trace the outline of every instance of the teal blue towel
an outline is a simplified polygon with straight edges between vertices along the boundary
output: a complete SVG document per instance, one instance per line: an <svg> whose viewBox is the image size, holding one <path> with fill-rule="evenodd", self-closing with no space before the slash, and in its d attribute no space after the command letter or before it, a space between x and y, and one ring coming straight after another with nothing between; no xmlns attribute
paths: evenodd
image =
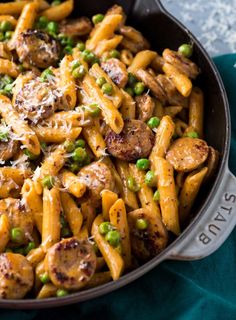
<svg viewBox="0 0 236 320"><path fill-rule="evenodd" d="M77 319L96 320L100 319L105 320L156 320L160 319L187 320L219 320L236 319L236 231L234 230L223 246L210 256L202 260L190 262L168 261L164 262L153 270L141 278L121 289L100 298L86 302L58 309L35 311L18 311L0 310L0 320L28 320L35 319L39 320L56 319L73 320ZM215 58L215 62L222 76L228 95L231 109L232 125L232 137L230 163L230 168L236 176L236 54L222 56Z"/></svg>

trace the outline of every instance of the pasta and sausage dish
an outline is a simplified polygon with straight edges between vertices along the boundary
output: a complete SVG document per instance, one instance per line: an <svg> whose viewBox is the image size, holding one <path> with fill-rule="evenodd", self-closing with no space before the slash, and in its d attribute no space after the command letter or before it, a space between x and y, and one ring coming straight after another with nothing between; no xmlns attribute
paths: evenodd
<svg viewBox="0 0 236 320"><path fill-rule="evenodd" d="M161 53L151 50L148 40L136 29L126 24L126 16L121 6L115 5L104 14L98 13L90 19L86 17L72 18L73 0L48 2L44 0L20 1L0 3L0 268L0 298L9 299L61 297L73 292L94 287L113 281L159 254L188 224L193 214L193 205L200 188L214 175L219 155L217 151L204 140L203 120L204 112L204 99L202 90L194 85L194 81L201 69L190 59L193 49L191 44L181 44L175 51L167 48Z"/></svg>

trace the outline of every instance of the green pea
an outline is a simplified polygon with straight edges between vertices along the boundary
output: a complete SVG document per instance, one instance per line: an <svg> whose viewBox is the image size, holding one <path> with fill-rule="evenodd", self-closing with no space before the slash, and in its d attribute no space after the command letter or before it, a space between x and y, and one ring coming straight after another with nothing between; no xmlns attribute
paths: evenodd
<svg viewBox="0 0 236 320"><path fill-rule="evenodd" d="M153 129L158 127L160 123L160 119L157 117L153 117L149 119L147 123L147 124L149 127L149 128Z"/></svg>
<svg viewBox="0 0 236 320"><path fill-rule="evenodd" d="M134 178L130 176L130 177L127 178L127 186L130 191L134 192L138 192L140 189L140 187L136 182Z"/></svg>
<svg viewBox="0 0 236 320"><path fill-rule="evenodd" d="M48 68L49 69L45 69L41 74L40 78L41 82L45 82L50 80L50 79L53 75L53 74L52 70Z"/></svg>
<svg viewBox="0 0 236 320"><path fill-rule="evenodd" d="M134 87L134 86L137 82L137 80L135 76L131 73L129 73L128 76L128 83L130 87Z"/></svg>
<svg viewBox="0 0 236 320"><path fill-rule="evenodd" d="M114 49L112 50L111 50L109 54L111 58L115 58L119 59L120 57L120 52L118 50Z"/></svg>
<svg viewBox="0 0 236 320"><path fill-rule="evenodd" d="M146 219L140 218L141 219L137 219L136 222L136 228L139 230L146 230L148 226L148 223Z"/></svg>
<svg viewBox="0 0 236 320"><path fill-rule="evenodd" d="M75 43L74 39L71 37L67 37L66 41L67 45L72 46L70 47L74 47Z"/></svg>
<svg viewBox="0 0 236 320"><path fill-rule="evenodd" d="M72 46L67 45L64 49L64 53L67 54L71 55L73 53L73 49Z"/></svg>
<svg viewBox="0 0 236 320"><path fill-rule="evenodd" d="M150 165L150 161L148 159L144 158L140 159L138 159L136 163L136 167L140 170L146 170L148 169Z"/></svg>
<svg viewBox="0 0 236 320"><path fill-rule="evenodd" d="M50 21L47 25L47 31L57 34L59 29L58 24L58 23L54 21Z"/></svg>
<svg viewBox="0 0 236 320"><path fill-rule="evenodd" d="M58 289L56 293L56 296L59 297L63 297L67 295L68 295L68 291L64 289Z"/></svg>
<svg viewBox="0 0 236 320"><path fill-rule="evenodd" d="M4 78L3 76L2 80L5 85L10 84L11 84L15 81L8 75L4 75Z"/></svg>
<svg viewBox="0 0 236 320"><path fill-rule="evenodd" d="M134 92L133 88L129 87L125 88L125 90L130 96L134 96Z"/></svg>
<svg viewBox="0 0 236 320"><path fill-rule="evenodd" d="M12 30L13 28L12 24L8 21L2 21L0 25L0 31L4 32Z"/></svg>
<svg viewBox="0 0 236 320"><path fill-rule="evenodd" d="M12 31L6 31L5 34L5 39L7 40L11 39L14 32Z"/></svg>
<svg viewBox="0 0 236 320"><path fill-rule="evenodd" d="M120 243L121 238L120 233L116 230L112 230L110 231L106 234L105 238L109 243L111 245L114 247L117 247Z"/></svg>
<svg viewBox="0 0 236 320"><path fill-rule="evenodd" d="M81 63L77 60L74 60L71 65L72 69L72 71L79 67L80 65L81 67Z"/></svg>
<svg viewBox="0 0 236 320"><path fill-rule="evenodd" d="M102 87L104 83L105 84L106 83L106 79L104 77L100 77L96 79L96 83L97 83L99 87Z"/></svg>
<svg viewBox="0 0 236 320"><path fill-rule="evenodd" d="M47 146L48 145L44 142L40 142L40 145L42 150L46 150Z"/></svg>
<svg viewBox="0 0 236 320"><path fill-rule="evenodd" d="M38 21L39 27L43 29L47 27L48 22L48 18L45 16L41 16Z"/></svg>
<svg viewBox="0 0 236 320"><path fill-rule="evenodd" d="M148 171L145 176L145 183L150 187L154 187L156 184L157 183L155 175L153 171Z"/></svg>
<svg viewBox="0 0 236 320"><path fill-rule="evenodd" d="M5 34L4 36L3 32L0 32L0 41L4 41L5 39Z"/></svg>
<svg viewBox="0 0 236 320"><path fill-rule="evenodd" d="M71 165L70 163L69 169L70 167L70 171L72 171L74 173L78 172L81 168L81 166L77 163L72 163Z"/></svg>
<svg viewBox="0 0 236 320"><path fill-rule="evenodd" d="M35 248L35 244L32 240L32 242L29 242L27 246L26 246L24 250L25 250L25 254L27 255L31 250Z"/></svg>
<svg viewBox="0 0 236 320"><path fill-rule="evenodd" d="M136 95L140 95L144 92L145 88L145 85L141 82L137 82L134 86L134 92Z"/></svg>
<svg viewBox="0 0 236 320"><path fill-rule="evenodd" d="M89 112L90 116L94 117L98 117L101 113L101 109L99 108L98 104L94 103L95 104L90 104L89 107Z"/></svg>
<svg viewBox="0 0 236 320"><path fill-rule="evenodd" d="M45 176L42 180L42 184L44 188L46 188L51 189L53 186L54 182L55 182L53 177L49 175L47 176Z"/></svg>
<svg viewBox="0 0 236 320"><path fill-rule="evenodd" d="M86 145L85 140L81 139L79 139L75 141L75 147L78 148L78 147L85 148L85 143Z"/></svg>
<svg viewBox="0 0 236 320"><path fill-rule="evenodd" d="M61 230L61 237L66 238L64 237L69 237L71 234L70 229L67 227L63 227Z"/></svg>
<svg viewBox="0 0 236 320"><path fill-rule="evenodd" d="M89 63L91 63L95 58L95 54L90 51L91 50L85 49L82 53L83 60Z"/></svg>
<svg viewBox="0 0 236 320"><path fill-rule="evenodd" d="M12 95L12 93L13 85L11 84L7 84L4 88L4 89L7 94L8 95Z"/></svg>
<svg viewBox="0 0 236 320"><path fill-rule="evenodd" d="M102 235L106 235L109 231L113 230L113 228L110 222L102 222L99 226L99 233Z"/></svg>
<svg viewBox="0 0 236 320"><path fill-rule="evenodd" d="M92 17L92 21L94 24L95 25L99 23L104 19L104 15L102 14L97 14Z"/></svg>
<svg viewBox="0 0 236 320"><path fill-rule="evenodd" d="M156 190L153 196L153 200L156 201L160 201L160 195L159 190Z"/></svg>
<svg viewBox="0 0 236 320"><path fill-rule="evenodd" d="M103 93L109 95L111 95L113 91L113 88L111 84L109 83L104 83L101 88Z"/></svg>
<svg viewBox="0 0 236 320"><path fill-rule="evenodd" d="M80 51L84 51L85 49L85 44L81 41L79 42L78 42L76 46Z"/></svg>
<svg viewBox="0 0 236 320"><path fill-rule="evenodd" d="M7 128L5 129L0 130L0 141L5 142L7 142L9 137L9 132Z"/></svg>
<svg viewBox="0 0 236 320"><path fill-rule="evenodd" d="M39 275L39 277L40 281L44 284L48 283L50 280L49 276L47 272L44 273Z"/></svg>
<svg viewBox="0 0 236 320"><path fill-rule="evenodd" d="M72 76L76 79L81 79L85 76L86 72L86 70L84 66L82 65L80 66L74 70L73 69Z"/></svg>
<svg viewBox="0 0 236 320"><path fill-rule="evenodd" d="M198 138L199 137L198 133L193 131L194 132L189 132L185 135L188 137L193 138Z"/></svg>
<svg viewBox="0 0 236 320"><path fill-rule="evenodd" d="M56 6L61 4L61 1L59 0L54 0L51 4L51 6Z"/></svg>
<svg viewBox="0 0 236 320"><path fill-rule="evenodd" d="M19 64L18 67L19 71L21 72L25 71L25 69L23 65L21 64Z"/></svg>
<svg viewBox="0 0 236 320"><path fill-rule="evenodd" d="M38 158L38 155L33 154L32 152L27 149L24 149L23 152L30 160L34 160Z"/></svg>
<svg viewBox="0 0 236 320"><path fill-rule="evenodd" d="M68 38L65 34L61 33L59 34L58 34L57 38L61 43L62 45L66 45L67 43L67 38Z"/></svg>
<svg viewBox="0 0 236 320"><path fill-rule="evenodd" d="M86 158L87 154L86 150L83 148L79 147L75 149L72 155L72 159L76 162L82 163Z"/></svg>
<svg viewBox="0 0 236 320"><path fill-rule="evenodd" d="M22 242L24 239L24 233L22 229L18 227L14 228L12 228L10 234L11 241L18 243L22 243Z"/></svg>
<svg viewBox="0 0 236 320"><path fill-rule="evenodd" d="M187 58L190 58L193 53L193 46L189 44L183 44L178 48L178 52L180 53Z"/></svg>
<svg viewBox="0 0 236 320"><path fill-rule="evenodd" d="M67 140L64 142L64 145L66 152L70 153L74 151L75 147L75 145L73 141Z"/></svg>

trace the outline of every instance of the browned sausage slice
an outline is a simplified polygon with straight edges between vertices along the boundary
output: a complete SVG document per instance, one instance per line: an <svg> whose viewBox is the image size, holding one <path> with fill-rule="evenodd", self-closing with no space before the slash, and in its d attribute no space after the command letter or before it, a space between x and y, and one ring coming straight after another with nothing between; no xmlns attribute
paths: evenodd
<svg viewBox="0 0 236 320"><path fill-rule="evenodd" d="M126 49L130 50L131 52L136 54L138 52L147 49L149 49L150 45L148 41L144 37L141 33L134 28L130 26L121 26L119 29L120 34L124 35L123 36L123 38L121 42L121 46Z"/></svg>
<svg viewBox="0 0 236 320"><path fill-rule="evenodd" d="M128 73L125 64L118 59L112 58L104 62L102 62L101 66L102 68L108 75L117 86L121 88L124 88L128 80Z"/></svg>
<svg viewBox="0 0 236 320"><path fill-rule="evenodd" d="M19 92L14 92L15 96L14 105L15 109L27 119L31 120L35 124L42 120L47 118L53 114L57 108L59 108L62 104L62 92L58 89L56 84L54 80L55 76L52 76L52 81L47 82L47 83L40 81L40 78L35 76L34 78L30 79L24 83L22 88L19 88Z"/></svg>
<svg viewBox="0 0 236 320"><path fill-rule="evenodd" d="M170 147L167 153L166 158L173 166L175 170L180 171L186 172L191 171L199 167L203 163L204 163L208 156L209 149L207 143L203 140L194 138L184 137L185 138L180 138L176 140Z"/></svg>
<svg viewBox="0 0 236 320"><path fill-rule="evenodd" d="M112 176L111 170L109 168L105 163L101 162L94 162L82 168L78 174L78 176L81 182L87 186L89 200L96 206L100 204L101 195L100 194L102 190L107 189L113 191L114 191L115 187L115 184L114 179Z"/></svg>
<svg viewBox="0 0 236 320"><path fill-rule="evenodd" d="M8 137L4 140L3 138L3 141L0 141L0 161L5 161L9 159L17 152L19 144L18 141L12 139L11 136L11 132L9 132L9 137ZM0 131L4 132L4 128L1 130L2 128L2 126L0 126Z"/></svg>
<svg viewBox="0 0 236 320"><path fill-rule="evenodd" d="M96 256L92 245L88 241L84 240L79 240L75 238L69 238L62 240L49 249L47 254L45 258L45 269L54 285L58 287L63 288L70 290L77 290L81 288L86 285L93 275L95 271L96 267Z"/></svg>
<svg viewBox="0 0 236 320"><path fill-rule="evenodd" d="M5 299L20 299L24 297L28 291L32 288L34 276L33 275L33 271L32 267L28 261L25 257L19 254L9 253L2 253L0 256L0 298Z"/></svg>
<svg viewBox="0 0 236 320"><path fill-rule="evenodd" d="M108 151L111 155L119 159L129 161L133 161L143 157L147 157L151 151L154 144L154 134L150 129L143 121L137 120L124 120L124 127L120 134L116 134L115 132L110 129L107 131L105 139L107 145Z"/></svg>
<svg viewBox="0 0 236 320"><path fill-rule="evenodd" d="M138 69L135 74L139 80L143 82L151 91L154 96L163 103L167 102L166 101L166 96L164 91L162 87L161 86L151 74L145 70L141 69Z"/></svg>
<svg viewBox="0 0 236 320"><path fill-rule="evenodd" d="M22 242L23 243L24 243L28 242L30 238L31 240L31 235L33 231L33 220L31 214L20 200L21 199L7 198L5 199L0 200L0 215L5 214L8 216L10 223L10 227L13 228L17 227L21 228L24 234L24 238Z"/></svg>
<svg viewBox="0 0 236 320"><path fill-rule="evenodd" d="M138 115L138 119L143 121L145 122L150 118L152 117L153 112L155 105L154 101L153 100L150 95L146 94L142 94L144 95L136 96L136 98L135 98Z"/></svg>
<svg viewBox="0 0 236 320"><path fill-rule="evenodd" d="M16 50L20 61L28 63L39 68L46 68L50 66L54 66L59 59L60 52L60 48L57 40L53 39L49 34L40 30L33 30L29 29L19 35L17 42Z"/></svg>
<svg viewBox="0 0 236 320"><path fill-rule="evenodd" d="M88 34L89 34L92 29L92 24L90 20L86 17L80 17L82 18L67 20L65 20L60 24L59 29L60 33L64 34L71 37L72 36L82 36Z"/></svg>
<svg viewBox="0 0 236 320"><path fill-rule="evenodd" d="M168 234L166 229L164 225L160 219L148 210L141 208L128 213L128 221L130 229L131 243L132 249L134 253L138 258L142 260L146 260L157 255L159 253L166 247L168 240ZM147 223L147 229L143 230L137 229L136 225L137 219L145 219Z"/></svg>
<svg viewBox="0 0 236 320"><path fill-rule="evenodd" d="M196 64L182 55L175 51L169 49L165 49L163 52L163 57L165 61L171 64L177 68L180 72L185 74L188 77L192 79L194 79L199 75L200 71L200 70Z"/></svg>

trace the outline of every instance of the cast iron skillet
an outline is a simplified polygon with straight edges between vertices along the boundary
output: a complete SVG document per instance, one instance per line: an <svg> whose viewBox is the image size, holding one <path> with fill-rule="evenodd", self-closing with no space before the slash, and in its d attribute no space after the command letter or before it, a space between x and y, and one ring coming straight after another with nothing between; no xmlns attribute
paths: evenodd
<svg viewBox="0 0 236 320"><path fill-rule="evenodd" d="M221 157L217 175L210 185L199 195L195 209L196 214L190 225L185 229L179 237L157 256L137 269L125 275L118 280L89 290L78 292L62 298L52 298L41 300L30 299L22 300L0 300L0 307L7 308L23 309L44 308L66 305L91 299L105 294L121 287L140 277L163 261L168 259L189 260L199 259L207 256L216 250L223 243L235 226L236 220L236 179L230 172L228 168L228 160L230 141L230 119L228 103L224 86L215 66L201 45L189 31L163 8L159 0L140 0L134 1L123 0L115 1L99 0L75 1L74 15L92 15L99 12L104 12L115 3L121 4L125 9L128 15L128 23L137 27L150 40L152 47L160 52L165 48L177 49L180 44L191 41L194 45L194 51L193 60L202 68L202 74L199 78L198 83L205 93L205 132L208 143L221 152Z"/></svg>

